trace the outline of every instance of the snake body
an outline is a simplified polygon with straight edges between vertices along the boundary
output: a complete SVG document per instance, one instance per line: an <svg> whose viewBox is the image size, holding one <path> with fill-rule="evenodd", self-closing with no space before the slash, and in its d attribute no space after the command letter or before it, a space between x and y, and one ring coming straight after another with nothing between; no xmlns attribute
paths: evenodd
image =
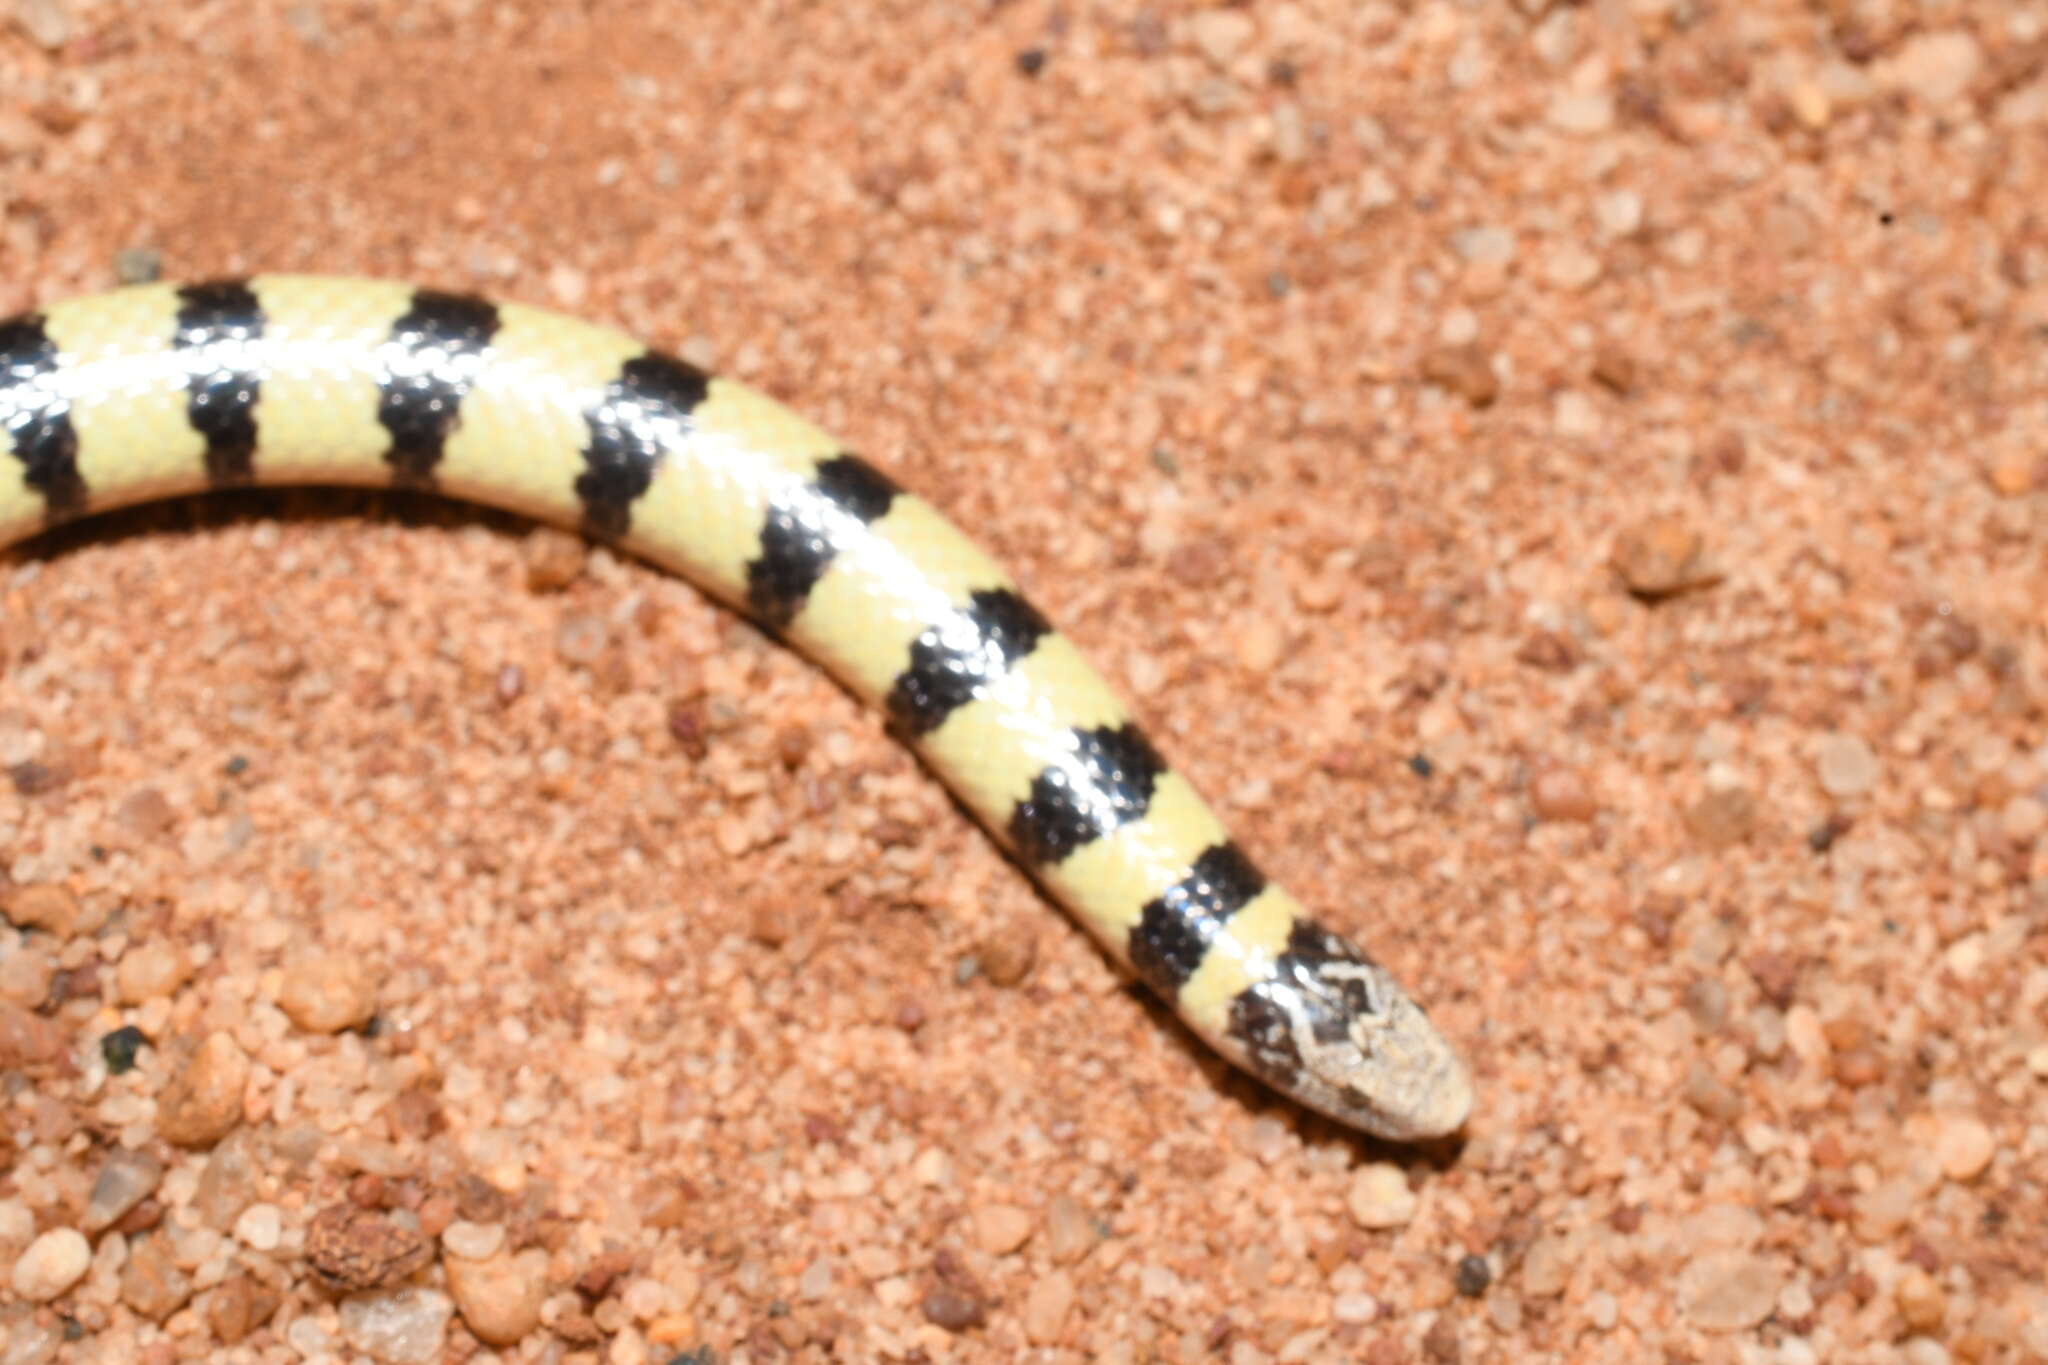
<svg viewBox="0 0 2048 1365"><path fill-rule="evenodd" d="M197 490L259 483L417 487L571 526L680 574L790 642L884 714L1009 852L1216 1051L1295 1100L1369 1133L1404 1141L1455 1131L1471 1105L1468 1072L1419 1008L1382 968L1262 875L1184 779L1167 765L1113 692L995 565L932 507L778 403L618 333L550 312L392 282L277 274L191 285L149 284L81 297L0 323L0 547L93 511Z"/></svg>

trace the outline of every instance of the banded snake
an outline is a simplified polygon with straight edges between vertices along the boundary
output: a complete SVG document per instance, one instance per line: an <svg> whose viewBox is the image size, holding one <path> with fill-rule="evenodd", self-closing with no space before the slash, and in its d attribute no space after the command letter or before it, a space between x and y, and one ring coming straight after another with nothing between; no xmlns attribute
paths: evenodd
<svg viewBox="0 0 2048 1365"><path fill-rule="evenodd" d="M932 507L778 403L616 332L545 311L395 283L321 276L272 275L191 285L149 284L73 299L0 324L0 547L93 511L197 490L252 484L384 485L424 489L570 526L679 574L787 640L886 716L996 839L1215 1051L1297 1101L1372 1135L1409 1141L1457 1130L1471 1106L1465 1066L1389 973L1266 879L1136 726L1114 693L1003 573Z"/></svg>

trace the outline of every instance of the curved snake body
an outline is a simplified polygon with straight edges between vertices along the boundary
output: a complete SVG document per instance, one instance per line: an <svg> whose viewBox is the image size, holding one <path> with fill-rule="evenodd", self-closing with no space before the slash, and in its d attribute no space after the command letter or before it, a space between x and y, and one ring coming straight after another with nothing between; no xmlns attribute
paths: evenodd
<svg viewBox="0 0 2048 1365"><path fill-rule="evenodd" d="M0 546L92 511L200 489L253 484L390 485L426 489L572 526L682 575L782 636L883 712L982 822L1088 929L1220 1053L1293 1098L1367 1132L1402 1140L1448 1133L1465 1120L1471 1092L1464 1066L1389 974L1266 879L1132 721L1123 704L1000 570L937 512L806 421L752 391L614 332L552 313L394 283L313 276L266 276L193 285L149 284L69 301L0 323Z"/></svg>

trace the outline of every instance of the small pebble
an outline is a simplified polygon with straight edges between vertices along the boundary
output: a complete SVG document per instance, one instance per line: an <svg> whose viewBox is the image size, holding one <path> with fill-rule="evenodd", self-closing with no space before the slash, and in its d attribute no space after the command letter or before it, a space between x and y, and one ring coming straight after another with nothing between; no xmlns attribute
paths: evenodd
<svg viewBox="0 0 2048 1365"><path fill-rule="evenodd" d="M1682 997L1687 1013L1703 1033L1716 1033L1725 1025L1728 1015L1728 993L1726 987L1718 977L1701 977L1690 982L1685 989Z"/></svg>
<svg viewBox="0 0 2048 1365"><path fill-rule="evenodd" d="M619 1297L621 1302L636 1321L647 1322L660 1316L668 1305L671 1297L668 1287L659 1280L644 1276L632 1280ZM832 1266L830 1261L821 1257L806 1269L804 1280L806 1287L819 1287L819 1293L810 1297L823 1297L832 1285Z"/></svg>
<svg viewBox="0 0 2048 1365"><path fill-rule="evenodd" d="M1449 242L1454 252L1467 264L1504 266L1513 260L1517 247L1517 240L1514 233L1498 226L1482 224L1457 230L1450 235Z"/></svg>
<svg viewBox="0 0 2048 1365"><path fill-rule="evenodd" d="M1369 1293L1361 1292L1339 1293L1331 1301L1331 1318L1338 1323L1355 1325L1370 1323L1379 1316L1380 1308L1378 1300Z"/></svg>
<svg viewBox="0 0 2048 1365"><path fill-rule="evenodd" d="M500 1255L470 1261L459 1257L444 1258L443 1267L448 1286L467 1326L478 1338L493 1346L508 1346L520 1340L537 1326L546 1294L545 1255Z"/></svg>
<svg viewBox="0 0 2048 1365"><path fill-rule="evenodd" d="M522 547L527 587L533 592L556 592L566 588L583 575L588 555L587 543L580 537L552 528L540 528L529 534Z"/></svg>
<svg viewBox="0 0 2048 1365"><path fill-rule="evenodd" d="M1492 1282L1492 1270L1485 1257L1477 1254L1467 1254L1458 1261L1454 1273L1456 1291L1462 1296L1475 1298L1485 1293Z"/></svg>
<svg viewBox="0 0 2048 1365"><path fill-rule="evenodd" d="M207 1148L225 1136L239 1122L250 1069L249 1059L231 1036L220 1032L209 1035L175 1078L166 1086L158 1098L157 1129L162 1138L181 1146Z"/></svg>
<svg viewBox="0 0 2048 1365"><path fill-rule="evenodd" d="M1822 788L1835 798L1848 798L1863 795L1875 786L1880 776L1878 760L1868 744L1859 735L1832 731L1819 744L1816 759L1816 771Z"/></svg>
<svg viewBox="0 0 2048 1365"><path fill-rule="evenodd" d="M2031 493L2041 479L2041 462L2029 450L2006 451L1988 464L1987 475L1993 487L2004 497L2017 498Z"/></svg>
<svg viewBox="0 0 2048 1365"><path fill-rule="evenodd" d="M1688 1069L1684 1091L1686 1102L1704 1116L1724 1122L1731 1122L1740 1117L1745 1107L1742 1095L1723 1082L1705 1062L1695 1059Z"/></svg>
<svg viewBox="0 0 2048 1365"><path fill-rule="evenodd" d="M1987 1126L1972 1116L1949 1114L1938 1117L1934 1133L1935 1156L1944 1173L1950 1180L1961 1182L1973 1180L1985 1170L1995 1153L1995 1138Z"/></svg>
<svg viewBox="0 0 2048 1365"><path fill-rule="evenodd" d="M1587 288L1599 279L1605 268L1601 257L1575 242L1563 242L1555 245L1543 257L1543 271L1546 281L1557 289L1576 292Z"/></svg>
<svg viewBox="0 0 2048 1365"><path fill-rule="evenodd" d="M179 945L168 943L145 943L132 948L122 956L116 972L117 985L121 999L130 1004L141 1004L153 999L170 996L189 977L191 968L187 955Z"/></svg>
<svg viewBox="0 0 2048 1365"><path fill-rule="evenodd" d="M246 1208L234 1223L234 1235L239 1242L255 1251L268 1252L275 1250L280 1243L282 1232L282 1216L278 1206L266 1203L256 1203Z"/></svg>
<svg viewBox="0 0 2048 1365"><path fill-rule="evenodd" d="M1857 1231L1871 1240L1879 1240L1893 1235L1913 1221L1920 1209L1922 1190L1913 1182L1903 1179L1892 1179L1880 1183L1856 1197L1853 1209Z"/></svg>
<svg viewBox="0 0 2048 1365"><path fill-rule="evenodd" d="M82 1226L87 1233L96 1233L112 1225L155 1191L164 1173L163 1163L145 1151L117 1150L106 1159L95 1178L82 1220Z"/></svg>
<svg viewBox="0 0 2048 1365"><path fill-rule="evenodd" d="M1720 576L1705 565L1703 536L1681 517L1654 517L1629 526L1616 537L1610 562L1630 593L1652 602L1713 584Z"/></svg>
<svg viewBox="0 0 2048 1365"><path fill-rule="evenodd" d="M1755 1327L1770 1315L1782 1285L1783 1275L1771 1261L1743 1250L1717 1247L1692 1258L1678 1275L1676 1298L1682 1314L1693 1327L1710 1332L1736 1332Z"/></svg>
<svg viewBox="0 0 2048 1365"><path fill-rule="evenodd" d="M458 1214L461 1219L474 1223L496 1223L505 1218L510 1206L505 1193L482 1176L473 1172L466 1172L457 1179L454 1192Z"/></svg>
<svg viewBox="0 0 2048 1365"><path fill-rule="evenodd" d="M1748 1207L1728 1201L1715 1201L1685 1218L1680 1226L1679 1239L1688 1247L1696 1251L1712 1247L1751 1248L1764 1236L1765 1225L1756 1212Z"/></svg>
<svg viewBox="0 0 2048 1365"><path fill-rule="evenodd" d="M71 0L17 0L14 6L15 18L30 39L46 51L54 52L69 42L76 25Z"/></svg>
<svg viewBox="0 0 2048 1365"><path fill-rule="evenodd" d="M34 941L20 945L0 958L0 1000L31 1010L41 1007L49 998L57 972L57 958Z"/></svg>
<svg viewBox="0 0 2048 1365"><path fill-rule="evenodd" d="M993 985L1004 988L1017 987L1029 973L1036 960L1036 937L1020 926L1012 926L1001 932L992 934L979 943L976 953L981 971Z"/></svg>
<svg viewBox="0 0 2048 1365"><path fill-rule="evenodd" d="M1014 1205L996 1204L978 1207L973 1213L973 1227L976 1244L985 1253L992 1256L1006 1255L1022 1246L1030 1237L1034 1229L1033 1220L1027 1211Z"/></svg>
<svg viewBox="0 0 2048 1365"><path fill-rule="evenodd" d="M257 1172L246 1131L231 1135L213 1149L200 1173L192 1197L192 1207L206 1227L221 1231L231 1229L245 1208L255 1201Z"/></svg>
<svg viewBox="0 0 2048 1365"><path fill-rule="evenodd" d="M384 1365L437 1365L443 1358L443 1342L454 1305L448 1296L431 1288L406 1288L356 1295L344 1300L340 1307L341 1327L349 1342Z"/></svg>
<svg viewBox="0 0 2048 1365"><path fill-rule="evenodd" d="M1716 851L1728 848L1747 840L1755 831L1758 821L1758 807L1755 798L1745 788L1731 787L1710 791L1687 811L1685 821L1689 832L1704 847Z"/></svg>
<svg viewBox="0 0 2048 1365"><path fill-rule="evenodd" d="M1076 1298L1076 1291L1072 1279L1065 1271L1055 1270L1034 1281L1027 1293L1023 1310L1023 1326L1027 1338L1035 1344L1051 1345L1059 1340Z"/></svg>
<svg viewBox="0 0 2048 1365"><path fill-rule="evenodd" d="M421 1233L395 1221L345 1202L323 1208L306 1229L305 1259L328 1287L343 1292L383 1288L408 1278L431 1258L431 1250Z"/></svg>
<svg viewBox="0 0 2048 1365"><path fill-rule="evenodd" d="M1252 38L1255 26L1249 14L1243 10L1220 8L1198 10L1189 20L1189 34L1197 50L1215 67L1224 68Z"/></svg>
<svg viewBox="0 0 2048 1365"><path fill-rule="evenodd" d="M1439 1314L1424 1335L1422 1344L1425 1356L1436 1365L1457 1365L1462 1359L1462 1349L1455 1322L1451 1314Z"/></svg>
<svg viewBox="0 0 2048 1365"><path fill-rule="evenodd" d="M1590 136L1607 132L1614 126L1616 107L1613 95L1603 90L1563 91L1552 98L1547 114L1548 124L1561 131L1580 136Z"/></svg>
<svg viewBox="0 0 2048 1365"><path fill-rule="evenodd" d="M1958 99L1967 93L1984 67L1984 53L1977 40L1967 29L1954 28L1918 33L1902 42L1881 70L1884 83L1905 90L1929 106L1940 106Z"/></svg>
<svg viewBox="0 0 2048 1365"><path fill-rule="evenodd" d="M1618 346L1602 346L1593 356L1593 383L1598 383L1625 397L1636 390L1636 381L1641 378L1636 371L1636 358Z"/></svg>
<svg viewBox="0 0 2048 1365"><path fill-rule="evenodd" d="M546 278L547 289L556 303L565 308L573 310L582 303L588 292L589 278L585 272L565 263L559 263L549 269Z"/></svg>
<svg viewBox="0 0 2048 1365"><path fill-rule="evenodd" d="M770 948L780 948L794 936L798 927L795 913L791 907L775 902L755 907L749 918L748 933L754 941Z"/></svg>
<svg viewBox="0 0 2048 1365"><path fill-rule="evenodd" d="M919 1307L928 1321L949 1332L959 1333L982 1325L986 1322L986 1306L980 1297L959 1286L944 1284L934 1287L925 1294Z"/></svg>
<svg viewBox="0 0 2048 1365"><path fill-rule="evenodd" d="M592 614L582 613L564 617L557 630L555 640L557 653L563 661L573 665L589 666L601 658L608 642L608 631L602 618Z"/></svg>
<svg viewBox="0 0 2048 1365"><path fill-rule="evenodd" d="M31 1302L49 1302L60 1296L84 1276L91 1263L92 1250L84 1235L72 1228L60 1227L46 1231L29 1244L11 1269L10 1284L16 1294Z"/></svg>
<svg viewBox="0 0 2048 1365"><path fill-rule="evenodd" d="M233 1345L269 1321L280 1305L280 1297L275 1290L247 1275L236 1275L220 1286L210 1295L205 1307L207 1323L223 1344Z"/></svg>
<svg viewBox="0 0 2048 1365"><path fill-rule="evenodd" d="M1098 1242L1097 1233L1086 1212L1077 1201L1067 1194L1058 1194L1051 1199L1046 1208L1047 1248L1055 1263L1066 1264L1078 1259Z"/></svg>
<svg viewBox="0 0 2048 1365"><path fill-rule="evenodd" d="M1421 362L1421 376L1424 381L1459 395L1473 408L1489 407L1499 396L1500 386L1489 356L1476 342L1459 345L1438 347L1427 353Z"/></svg>
<svg viewBox="0 0 2048 1365"><path fill-rule="evenodd" d="M1546 1233L1533 1241L1524 1254L1520 1272L1520 1282L1523 1295L1532 1298L1552 1298L1562 1293L1568 1281L1573 1265L1570 1240L1565 1237Z"/></svg>
<svg viewBox="0 0 2048 1365"><path fill-rule="evenodd" d="M1901 1277L1895 1288L1895 1300L1902 1319L1910 1331L1917 1334L1931 1334L1939 1331L1945 1321L1947 1306L1945 1292L1926 1271L1916 1268Z"/></svg>
<svg viewBox="0 0 2048 1365"><path fill-rule="evenodd" d="M1402 1169L1390 1163L1377 1162L1363 1166L1354 1172L1346 1194L1347 1206L1354 1220L1364 1229L1381 1230L1403 1226L1413 1218L1419 1202Z"/></svg>
<svg viewBox="0 0 2048 1365"><path fill-rule="evenodd" d="M0 1070L24 1068L50 1062L64 1051L65 1037L53 1022L12 1003L0 1002Z"/></svg>
<svg viewBox="0 0 2048 1365"><path fill-rule="evenodd" d="M133 792L122 801L116 813L116 818L126 831L139 838L152 839L167 833L175 822L175 813L168 800L161 791L153 787L143 787Z"/></svg>
<svg viewBox="0 0 2048 1365"><path fill-rule="evenodd" d="M0 908L11 923L22 929L39 929L60 940L70 937L79 920L79 905L75 895L59 884L41 883L12 888L0 902Z"/></svg>
<svg viewBox="0 0 2048 1365"><path fill-rule="evenodd" d="M69 780L70 775L65 768L30 761L11 766L6 770L8 778L18 794L28 798L57 790Z"/></svg>
<svg viewBox="0 0 2048 1365"><path fill-rule="evenodd" d="M1261 676L1267 674L1277 665L1286 647L1285 637L1279 623L1268 619L1260 619L1248 623L1234 634L1233 648L1241 665L1251 674Z"/></svg>
<svg viewBox="0 0 2048 1365"><path fill-rule="evenodd" d="M1810 130L1818 131L1826 126L1833 113L1832 103L1825 89L1810 81L1800 81L1786 93L1787 104L1800 123Z"/></svg>
<svg viewBox="0 0 2048 1365"><path fill-rule="evenodd" d="M2035 843L2048 828L2048 804L2022 792L2009 798L2000 811L2000 827L2005 836L2017 845L2025 846Z"/></svg>
<svg viewBox="0 0 2048 1365"><path fill-rule="evenodd" d="M1568 672L1578 665L1579 660L1577 652L1568 640L1554 632L1542 631L1529 636L1517 650L1515 658L1520 662L1550 671Z"/></svg>
<svg viewBox="0 0 2048 1365"><path fill-rule="evenodd" d="M36 1217L25 1202L18 1197L0 1198L0 1246L10 1249L25 1248L35 1235Z"/></svg>
<svg viewBox="0 0 2048 1365"><path fill-rule="evenodd" d="M1600 806L1584 779L1573 769L1560 766L1549 766L1538 772L1531 783L1530 792L1533 812L1540 821L1588 821L1599 813Z"/></svg>
<svg viewBox="0 0 2048 1365"><path fill-rule="evenodd" d="M1343 580L1338 574L1325 570L1312 577L1296 581L1293 588L1295 600L1306 613L1328 613L1342 600Z"/></svg>
<svg viewBox="0 0 2048 1365"><path fill-rule="evenodd" d="M192 1278L173 1258L169 1236L160 1232L140 1239L131 1245L129 1257L121 1272L120 1291L122 1301L135 1312L153 1321L161 1322L184 1305L193 1294Z"/></svg>
<svg viewBox="0 0 2048 1365"><path fill-rule="evenodd" d="M442 1231L441 1240L444 1249L453 1256L472 1261L488 1260L502 1248L505 1238L504 1226L498 1223L479 1223L458 1219Z"/></svg>
<svg viewBox="0 0 2048 1365"><path fill-rule="evenodd" d="M285 1332L286 1341L300 1356L310 1359L321 1357L333 1348L333 1340L317 1315L302 1315L294 1318Z"/></svg>
<svg viewBox="0 0 2048 1365"><path fill-rule="evenodd" d="M1954 1358L1946 1347L1938 1340L1923 1335L1909 1338L1900 1345L1899 1355L1902 1365L1952 1365Z"/></svg>
<svg viewBox="0 0 2048 1365"><path fill-rule="evenodd" d="M300 1028L312 1033L332 1033L361 1026L374 1015L376 1006L375 987L365 963L359 957L336 954L317 954L300 958L285 970L277 1002L280 1009Z"/></svg>

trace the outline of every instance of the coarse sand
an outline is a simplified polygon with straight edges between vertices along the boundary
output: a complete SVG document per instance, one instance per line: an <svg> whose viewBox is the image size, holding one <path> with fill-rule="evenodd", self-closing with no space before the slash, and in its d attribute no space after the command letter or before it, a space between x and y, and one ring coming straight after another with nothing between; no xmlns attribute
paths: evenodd
<svg viewBox="0 0 2048 1365"><path fill-rule="evenodd" d="M1512 0L1194 4L6 0L0 4L0 314L136 277L303 270L387 275L548 305L619 325L788 400L967 526L1105 671L1268 870L1396 969L1474 1064L1479 1102L1461 1140L1414 1150L1358 1141L1230 1072L1114 971L885 731L815 669L675 580L565 536L429 499L297 491L196 499L91 521L0 559L0 1364L1143 1362L2021 1362L2048 1357L2048 7L1893 0Z"/></svg>

